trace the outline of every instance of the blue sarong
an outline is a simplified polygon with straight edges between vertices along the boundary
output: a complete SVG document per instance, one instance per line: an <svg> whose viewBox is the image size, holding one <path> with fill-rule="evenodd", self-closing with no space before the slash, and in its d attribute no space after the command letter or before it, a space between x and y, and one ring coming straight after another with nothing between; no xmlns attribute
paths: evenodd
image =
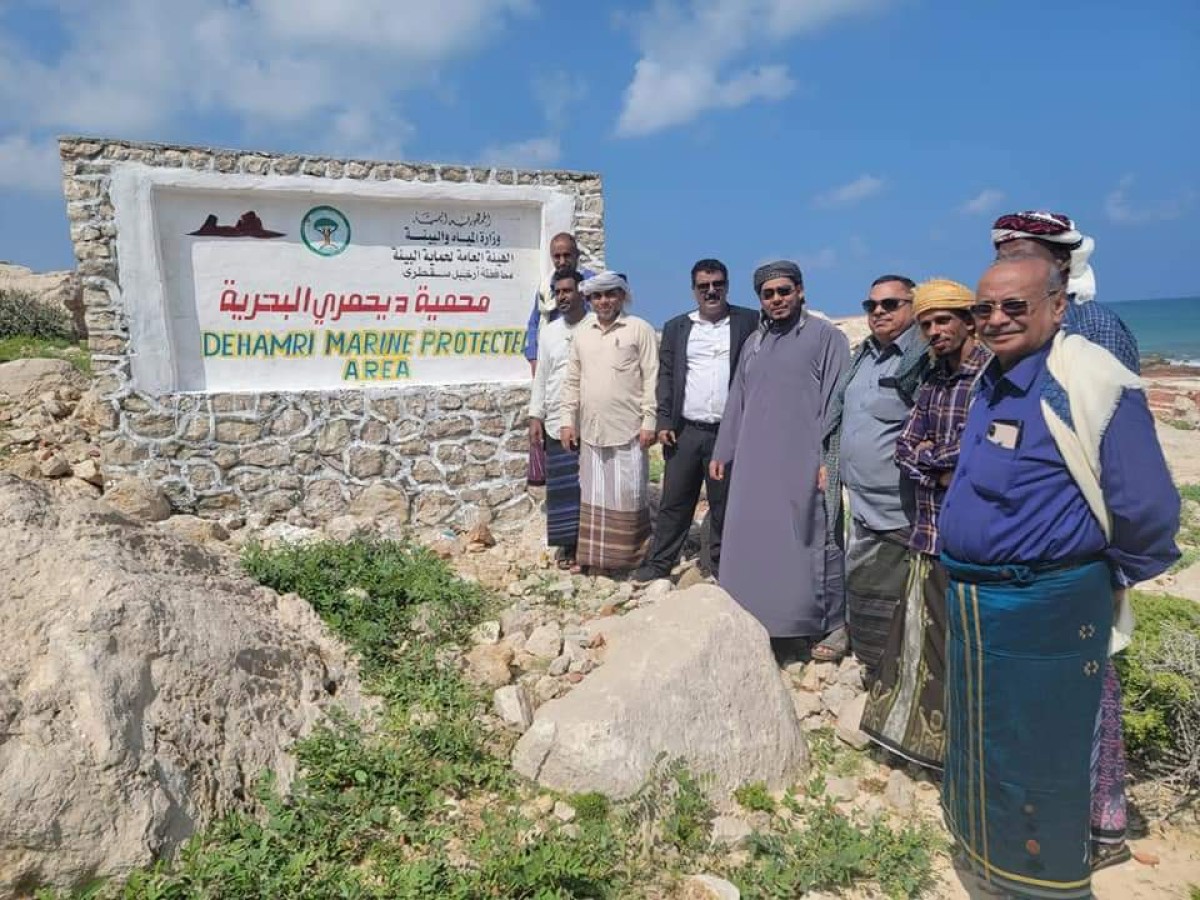
<svg viewBox="0 0 1200 900"><path fill-rule="evenodd" d="M546 460L546 486L547 540L548 546L574 548L578 541L580 509L579 453L567 449L557 440L547 437L545 442Z"/></svg>
<svg viewBox="0 0 1200 900"><path fill-rule="evenodd" d="M1091 898L1090 837L1090 756L1113 615L1113 595L1108 564L1099 560L1052 569L1018 565L980 566L961 563L943 554L942 561L948 571L946 673L947 740L942 804L947 824L979 878L1020 898Z"/></svg>

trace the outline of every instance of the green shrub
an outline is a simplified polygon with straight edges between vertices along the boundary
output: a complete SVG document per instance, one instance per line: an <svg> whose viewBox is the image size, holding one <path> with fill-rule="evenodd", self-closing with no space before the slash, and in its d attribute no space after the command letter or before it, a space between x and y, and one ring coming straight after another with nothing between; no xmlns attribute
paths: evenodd
<svg viewBox="0 0 1200 900"><path fill-rule="evenodd" d="M21 336L35 338L69 340L75 338L72 320L66 311L41 301L33 294L22 291L0 289L0 338Z"/></svg>
<svg viewBox="0 0 1200 900"><path fill-rule="evenodd" d="M759 781L741 786L734 793L735 800L745 809L750 811L773 812L776 807L776 803L763 782Z"/></svg>
<svg viewBox="0 0 1200 900"><path fill-rule="evenodd" d="M1124 723L1126 747L1131 760L1146 771L1169 776L1188 758L1196 765L1198 751L1194 743L1200 702L1200 657L1193 666L1190 658L1200 652L1200 605L1185 599L1134 592L1132 600L1138 623L1130 648L1115 658L1124 691Z"/></svg>

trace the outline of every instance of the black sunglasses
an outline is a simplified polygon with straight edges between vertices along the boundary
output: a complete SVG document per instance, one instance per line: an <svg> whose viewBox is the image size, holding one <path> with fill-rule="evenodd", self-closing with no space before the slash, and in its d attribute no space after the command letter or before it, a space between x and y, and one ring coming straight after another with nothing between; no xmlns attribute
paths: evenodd
<svg viewBox="0 0 1200 900"><path fill-rule="evenodd" d="M726 289L728 285L728 280L717 280L710 282L698 282L694 284L694 290L703 293L707 293L710 291L720 291Z"/></svg>
<svg viewBox="0 0 1200 900"><path fill-rule="evenodd" d="M1026 315L1031 304L1029 300L1018 298L1009 298L999 301L981 301L967 307L972 316L978 319L985 320L990 319L997 307L1009 318L1016 318ZM1046 292L1040 299L1059 293L1057 289Z"/></svg>
<svg viewBox="0 0 1200 900"><path fill-rule="evenodd" d="M761 298L765 300L770 300L777 296L783 298L790 296L798 290L793 286L787 286L776 288L766 288L761 291Z"/></svg>
<svg viewBox="0 0 1200 900"><path fill-rule="evenodd" d="M907 298L889 297L876 301L869 299L862 301L862 308L869 314L874 312L877 306L885 312L896 312L902 305L912 302Z"/></svg>

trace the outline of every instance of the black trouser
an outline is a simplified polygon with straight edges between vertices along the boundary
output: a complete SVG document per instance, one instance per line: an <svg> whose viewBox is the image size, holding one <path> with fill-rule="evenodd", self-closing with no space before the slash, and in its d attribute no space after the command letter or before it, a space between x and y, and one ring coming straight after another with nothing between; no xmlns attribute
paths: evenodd
<svg viewBox="0 0 1200 900"><path fill-rule="evenodd" d="M685 420L677 434L675 447L664 447L665 469L653 545L644 565L666 576L678 561L693 521L701 485L705 484L709 509L709 526L710 530L709 559L700 561L713 574L718 572L729 470L722 481L714 481L707 476L719 424L696 423Z"/></svg>

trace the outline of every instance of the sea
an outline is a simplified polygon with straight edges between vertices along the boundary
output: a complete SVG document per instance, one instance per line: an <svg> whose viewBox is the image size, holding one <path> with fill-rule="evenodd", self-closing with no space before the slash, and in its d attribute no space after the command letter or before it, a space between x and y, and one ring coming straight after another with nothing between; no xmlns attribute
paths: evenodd
<svg viewBox="0 0 1200 900"><path fill-rule="evenodd" d="M1200 366L1200 297L1188 297L1139 300L1107 304L1120 316L1133 332L1143 359L1153 358L1183 365Z"/></svg>

